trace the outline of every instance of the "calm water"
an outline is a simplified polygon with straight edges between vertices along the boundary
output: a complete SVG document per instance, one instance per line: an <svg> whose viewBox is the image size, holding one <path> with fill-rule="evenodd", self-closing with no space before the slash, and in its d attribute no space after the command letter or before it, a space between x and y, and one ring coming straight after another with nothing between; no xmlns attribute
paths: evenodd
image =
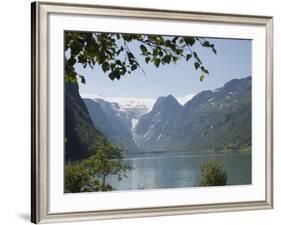
<svg viewBox="0 0 281 225"><path fill-rule="evenodd" d="M114 186L118 190L126 190L149 189L170 188L191 187L198 186L198 183L200 175L200 168L206 160L213 159L220 161L226 170L228 179L227 182L228 185L234 185L251 184L251 153L218 153L220 154L184 155L170 156L159 155L148 157L142 157L130 158L123 160L133 167L133 169L127 172L128 178L124 178L120 181L119 181L113 177L108 178L107 182Z"/></svg>

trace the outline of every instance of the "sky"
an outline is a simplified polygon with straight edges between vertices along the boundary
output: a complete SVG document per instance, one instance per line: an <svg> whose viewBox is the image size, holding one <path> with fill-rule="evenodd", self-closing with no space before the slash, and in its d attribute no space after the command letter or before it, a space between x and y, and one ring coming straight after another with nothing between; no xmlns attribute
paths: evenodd
<svg viewBox="0 0 281 225"><path fill-rule="evenodd" d="M79 88L80 94L95 94L110 97L114 97L155 98L171 94L176 97L180 97L192 94L196 94L204 90L213 90L222 86L228 81L235 78L241 78L251 76L252 53L251 44L251 40L231 39L219 39L207 38L210 43L214 44L217 51L216 55L208 48L204 48L197 44L192 47L196 51L204 65L208 70L210 74L201 82L199 79L200 71L196 71L192 61L187 62L183 59L178 61L176 65L172 63L156 68L154 65L145 63L142 56L138 55L140 52L138 45L134 44L130 44L130 48L135 54L143 69L145 74L139 69L129 74L122 76L120 80L115 79L113 81L108 78L108 73L104 73L99 66L95 66L94 69L88 68L84 69L82 66L76 65L75 68L78 73L84 75L86 79L86 84L79 83Z"/></svg>

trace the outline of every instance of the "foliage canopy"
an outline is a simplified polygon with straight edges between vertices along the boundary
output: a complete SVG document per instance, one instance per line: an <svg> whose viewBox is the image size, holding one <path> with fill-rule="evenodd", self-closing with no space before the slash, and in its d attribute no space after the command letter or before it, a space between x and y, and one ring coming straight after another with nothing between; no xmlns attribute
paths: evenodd
<svg viewBox="0 0 281 225"><path fill-rule="evenodd" d="M64 46L65 52L69 51L70 55L65 62L65 77L67 81L76 82L78 75L83 83L87 82L82 74L77 74L73 66L77 63L81 64L84 68L88 67L93 68L96 64L100 65L103 71L108 74L108 76L111 80L118 79L118 80L124 75L128 73L129 74L138 69L143 70L138 59L130 48L130 43L135 43L139 48L140 54L144 59L147 64L150 63L157 67L171 63L175 63L180 59L184 59L187 61L194 60L194 68L201 71L200 80L202 81L209 72L204 66L197 52L193 50L193 46L197 41L202 47L211 49L215 55L216 53L215 46L205 39L200 37L187 37L155 35L132 34L106 33L78 32L68 31L65 34L65 41Z"/></svg>

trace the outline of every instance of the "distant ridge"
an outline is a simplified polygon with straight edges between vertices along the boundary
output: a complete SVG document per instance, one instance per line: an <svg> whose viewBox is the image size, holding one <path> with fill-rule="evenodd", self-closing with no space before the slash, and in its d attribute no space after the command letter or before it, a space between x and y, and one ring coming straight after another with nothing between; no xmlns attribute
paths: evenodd
<svg viewBox="0 0 281 225"><path fill-rule="evenodd" d="M180 98L176 98L171 95L160 97L156 99L124 98L113 98L96 95L83 95L85 102L94 124L106 135L108 139L116 142L120 142L127 147L128 151L183 151L187 152L198 151L209 151L234 150L251 147L251 77L247 77L240 79L234 79L225 83L223 87L218 88L213 91L208 90L200 92L196 95L190 95ZM99 104L103 112L107 117L107 121L101 124L98 118L98 112L90 110L92 104ZM112 125L105 125L109 123ZM113 126L116 128L109 128Z"/></svg>

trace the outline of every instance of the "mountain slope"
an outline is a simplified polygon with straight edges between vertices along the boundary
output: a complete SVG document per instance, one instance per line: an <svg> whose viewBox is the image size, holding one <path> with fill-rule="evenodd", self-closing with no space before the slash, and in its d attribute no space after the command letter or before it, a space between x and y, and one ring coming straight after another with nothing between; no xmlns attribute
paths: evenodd
<svg viewBox="0 0 281 225"><path fill-rule="evenodd" d="M221 88L214 91L204 91L195 96L180 109L176 106L172 105L168 105L157 113L150 113L141 117L140 121L136 127L137 143L144 146L149 151L211 151L227 149L237 149L249 146L251 145L251 78L248 77L240 80L236 79L229 81ZM167 115L162 117L157 115Z"/></svg>
<svg viewBox="0 0 281 225"><path fill-rule="evenodd" d="M93 122L98 129L107 137L110 142L115 144L119 144L132 151L137 149L132 137L131 131L131 121L128 117L127 113L121 110L115 110L120 107L117 103L113 103L107 102L102 99L98 99L94 100L90 99L83 99L86 105L90 116Z"/></svg>
<svg viewBox="0 0 281 225"><path fill-rule="evenodd" d="M143 149L150 150L154 151L155 150L163 147L163 140L162 136L165 136L168 131L173 128L174 121L183 108L173 96L171 95L165 97L159 97L155 103L151 111L140 118L138 123L134 131L135 133L135 141L138 146Z"/></svg>
<svg viewBox="0 0 281 225"><path fill-rule="evenodd" d="M82 99L79 94L79 88L77 83L65 82L65 144L65 161L74 161L86 158L87 157L95 152L95 147L96 140L100 138L105 139L105 137L95 128L89 115L86 107Z"/></svg>
<svg viewBox="0 0 281 225"><path fill-rule="evenodd" d="M251 146L251 77L240 79L235 79L228 82L222 87L212 91L203 91L193 97L189 96L177 99L170 95L166 97L160 97L156 100L150 99L136 99L130 98L124 99L100 97L96 97L93 99L84 99L92 121L99 130L113 143L122 144L128 151L133 153L138 152L164 151L169 152L183 151L190 152L199 152L225 150L236 150ZM186 102L183 106L180 102Z"/></svg>
<svg viewBox="0 0 281 225"><path fill-rule="evenodd" d="M203 101L195 103L196 99L187 103L184 107L183 113L176 122L177 134L172 137L176 142L180 140L185 140L181 143L186 147L182 150L197 151L204 151L209 150L211 151L232 149L236 150L246 147L251 146L251 76L243 79L235 79L228 82L220 89L213 93ZM187 130L193 131L188 133Z"/></svg>

